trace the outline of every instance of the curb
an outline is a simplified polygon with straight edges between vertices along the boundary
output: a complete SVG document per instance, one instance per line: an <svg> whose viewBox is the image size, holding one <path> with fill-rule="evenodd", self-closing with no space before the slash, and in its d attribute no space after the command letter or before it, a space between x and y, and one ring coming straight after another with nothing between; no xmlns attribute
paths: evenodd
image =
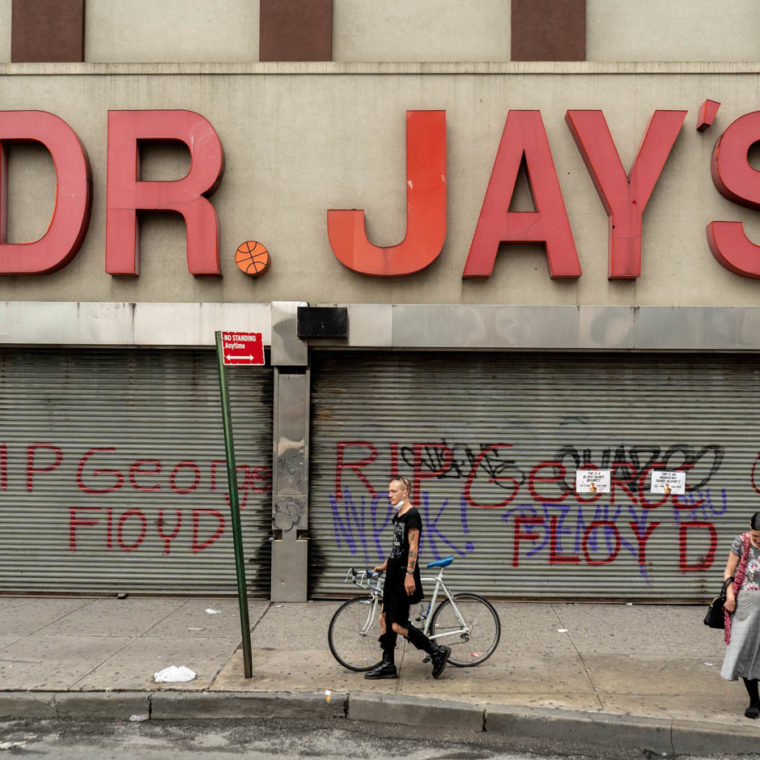
<svg viewBox="0 0 760 760"><path fill-rule="evenodd" d="M48 692L1 692L0 697L0 719L53 719L57 717L55 706L55 694Z"/></svg>
<svg viewBox="0 0 760 760"><path fill-rule="evenodd" d="M481 732L485 730L483 705L434 699L358 693L348 695L348 708L346 716L348 720L412 726L442 727L473 732Z"/></svg>
<svg viewBox="0 0 760 760"><path fill-rule="evenodd" d="M756 754L760 746L760 727L728 725L675 719L671 720L606 713L523 707L506 707L447 700L344 692L298 693L286 692L195 692L163 690L150 692L0 692L0 720L41 719L180 720L275 718L281 719L334 721L341 719L355 723L413 726L421 729L448 730L516 739L569 742L594 746L636 749L659 754Z"/></svg>
<svg viewBox="0 0 760 760"><path fill-rule="evenodd" d="M220 718L234 719L255 718L328 719L345 718L348 693L298 693L252 692L239 693L231 692L181 692L161 691L152 693L150 718L158 720Z"/></svg>
<svg viewBox="0 0 760 760"><path fill-rule="evenodd" d="M674 754L690 754L695 755L716 754L745 754L757 756L760 749L760 727L732 727L686 720L674 720L672 728Z"/></svg>
<svg viewBox="0 0 760 760"><path fill-rule="evenodd" d="M146 720L150 713L151 694L146 692L0 692L0 719L107 719L128 720L134 715Z"/></svg>
<svg viewBox="0 0 760 760"><path fill-rule="evenodd" d="M556 739L560 735L565 741L581 744L591 744L603 747L627 747L659 754L671 754L673 750L671 738L671 720L626 716L615 714L539 708L493 706L485 709L485 730L490 733L544 740Z"/></svg>

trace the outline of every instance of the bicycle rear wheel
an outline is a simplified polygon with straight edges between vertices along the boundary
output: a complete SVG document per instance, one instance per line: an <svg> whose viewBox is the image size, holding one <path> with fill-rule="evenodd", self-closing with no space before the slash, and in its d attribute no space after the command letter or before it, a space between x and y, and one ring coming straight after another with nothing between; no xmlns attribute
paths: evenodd
<svg viewBox="0 0 760 760"><path fill-rule="evenodd" d="M381 653L378 641L380 630L378 619L379 605L370 598L362 597L346 601L337 609L330 622L328 633L328 641L331 653L340 664L350 670L357 672L368 671L380 661Z"/></svg>
<svg viewBox="0 0 760 760"><path fill-rule="evenodd" d="M430 629L430 636L436 644L452 648L449 663L461 667L470 667L482 663L492 655L500 641L501 627L499 617L493 606L485 599L477 594L467 593L453 594L456 611L449 599L445 599L436 609L431 620Z"/></svg>

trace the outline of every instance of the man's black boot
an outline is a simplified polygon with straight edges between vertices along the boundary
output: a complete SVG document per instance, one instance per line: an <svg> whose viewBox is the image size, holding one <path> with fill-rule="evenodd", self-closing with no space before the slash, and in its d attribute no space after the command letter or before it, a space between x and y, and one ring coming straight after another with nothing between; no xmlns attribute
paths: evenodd
<svg viewBox="0 0 760 760"><path fill-rule="evenodd" d="M440 646L433 644L433 651L430 652L433 665L432 675L435 679L439 678L445 668L446 664L451 653L451 648L444 646Z"/></svg>
<svg viewBox="0 0 760 760"><path fill-rule="evenodd" d="M420 630L409 624L408 629L408 639L415 647L428 653L433 663L433 669L432 673L434 678L439 678L443 671L451 652L449 647L439 646L432 641Z"/></svg>
<svg viewBox="0 0 760 760"><path fill-rule="evenodd" d="M395 656L395 651L396 637L395 633L391 635L387 634L380 635L379 639L383 652L383 657L381 662L365 673L365 679L394 679L398 677L397 671L394 660Z"/></svg>
<svg viewBox="0 0 760 760"><path fill-rule="evenodd" d="M372 680L383 679L394 679L399 678L395 664L385 659L383 661L378 665L365 673L364 678Z"/></svg>

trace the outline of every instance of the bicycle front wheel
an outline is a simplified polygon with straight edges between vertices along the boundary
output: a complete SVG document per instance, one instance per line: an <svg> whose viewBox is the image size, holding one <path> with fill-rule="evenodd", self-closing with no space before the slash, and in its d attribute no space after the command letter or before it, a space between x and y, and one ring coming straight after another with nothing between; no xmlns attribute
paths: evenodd
<svg viewBox="0 0 760 760"><path fill-rule="evenodd" d="M493 606L481 596L470 593L453 594L454 605L446 598L436 609L430 623L430 637L436 644L452 648L449 663L461 667L470 667L482 663L492 655L500 641L501 629L499 617Z"/></svg>
<svg viewBox="0 0 760 760"><path fill-rule="evenodd" d="M330 651L338 662L347 669L357 672L368 671L379 662L381 653L378 642L380 631L379 623L377 618L379 607L371 598L362 597L346 601L337 609L330 622L328 633L328 640Z"/></svg>

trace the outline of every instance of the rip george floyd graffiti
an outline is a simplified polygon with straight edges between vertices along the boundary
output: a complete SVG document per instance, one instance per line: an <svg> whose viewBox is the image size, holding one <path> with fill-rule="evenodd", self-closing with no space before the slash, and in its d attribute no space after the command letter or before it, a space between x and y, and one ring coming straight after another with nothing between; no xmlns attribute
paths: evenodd
<svg viewBox="0 0 760 760"><path fill-rule="evenodd" d="M37 442L25 445L0 443L0 492L32 493L52 488L64 493L69 489L71 502L86 498L88 503L67 506L68 547L71 552L79 551L83 537L100 544L101 549L131 552L147 546L151 539L158 542L164 556L179 548L199 554L213 544L225 533L229 502L225 460L198 461L191 459L167 463L158 458L132 458L113 446L98 446L77 452L49 442ZM271 489L271 467L239 464L237 468L241 510L248 505L249 495L270 493ZM133 505L136 494L145 495L139 506L114 506L112 500L125 492L130 492L127 501ZM151 503L149 494L157 494L162 503ZM226 505L212 506L213 502L221 502L222 496ZM95 505L90 503L93 497L102 502ZM174 506L180 498L183 506Z"/></svg>
<svg viewBox="0 0 760 760"><path fill-rule="evenodd" d="M333 494L329 497L331 506L335 536L339 546L344 546L354 553L358 553L368 565L375 564L376 560L382 561L387 555L382 543L382 539L390 522L392 514L386 498L377 495L369 498L365 495L356 498L347 487L339 502ZM432 505L428 494L424 492L421 504L417 504L423 518L423 541L436 560L448 553L463 555L475 551L475 545L470 541L456 542L446 535L438 524L439 520L448 507L449 501L445 499L437 509ZM462 535L466 537L469 532L467 521L467 504L460 496L459 510Z"/></svg>
<svg viewBox="0 0 760 760"><path fill-rule="evenodd" d="M413 499L423 517L423 544L435 560L447 554L463 555L488 551L485 540L473 537L469 522L477 514L479 522L488 521L486 535L509 530L512 555L505 559L512 568L538 561L550 566L574 565L605 566L629 556L645 583L650 581L650 541L667 530L675 536L672 550L682 574L708 570L715 562L718 540L715 520L728 514L728 490L713 483L724 459L724 447L716 444L696 446L690 444L621 446L595 451L565 444L548 459L527 466L513 444L504 442L473 444L443 441L387 444L388 477L408 467L413 477ZM336 444L335 491L329 495L335 538L339 547L362 556L367 565L385 557L382 540L392 516L383 492L385 481L373 485L381 447L369 441L349 441ZM612 470L612 486L610 494L576 494L574 487L574 472L580 468ZM688 485L686 495L649 493L650 475L653 469L687 470ZM448 495L453 485L460 493ZM487 510L498 510L490 519Z"/></svg>

